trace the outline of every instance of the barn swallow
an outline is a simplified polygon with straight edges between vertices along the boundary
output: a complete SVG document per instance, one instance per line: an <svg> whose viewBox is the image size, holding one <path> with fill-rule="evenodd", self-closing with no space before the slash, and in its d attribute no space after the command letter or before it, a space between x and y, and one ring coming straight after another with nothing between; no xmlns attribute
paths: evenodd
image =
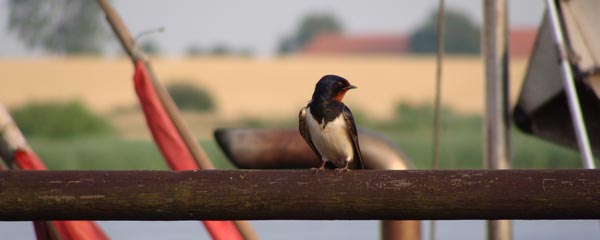
<svg viewBox="0 0 600 240"><path fill-rule="evenodd" d="M311 101L305 107L300 110L299 117L299 129L301 134L318 158L322 160L322 164L317 172L321 171L325 169L325 164L329 162L336 166L338 171L345 171L349 170L349 164L352 162L353 169L363 169L363 162L358 140L356 127L353 116L350 110L342 101L345 94L348 90L356 88L356 86L352 85L345 79L339 76L333 75L326 75L317 82Z"/></svg>

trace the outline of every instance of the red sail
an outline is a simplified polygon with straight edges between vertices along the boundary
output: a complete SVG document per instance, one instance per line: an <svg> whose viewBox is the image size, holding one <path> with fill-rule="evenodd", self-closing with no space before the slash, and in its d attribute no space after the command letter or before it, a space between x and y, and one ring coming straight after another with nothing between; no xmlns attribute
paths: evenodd
<svg viewBox="0 0 600 240"><path fill-rule="evenodd" d="M134 79L135 89L142 107L149 129L165 160L172 170L190 170L199 169L199 167L166 111L159 98L143 63L139 60L136 64ZM241 234L235 225L232 221L202 221L212 238L218 240L243 239Z"/></svg>

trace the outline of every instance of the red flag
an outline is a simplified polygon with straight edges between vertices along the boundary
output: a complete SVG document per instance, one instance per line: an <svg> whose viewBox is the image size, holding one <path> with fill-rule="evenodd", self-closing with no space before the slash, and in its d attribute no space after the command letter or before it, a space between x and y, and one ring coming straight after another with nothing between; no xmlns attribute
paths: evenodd
<svg viewBox="0 0 600 240"><path fill-rule="evenodd" d="M98 226L94 221L49 221L51 222L36 221L34 224L36 235L38 239L47 240L59 239L62 240L79 240L83 239L96 240L108 240L109 238ZM17 149L14 154L14 161L21 170L47 170L44 164L34 152L21 149Z"/></svg>
<svg viewBox="0 0 600 240"><path fill-rule="evenodd" d="M47 170L46 166L43 163L35 153L33 152L21 149L17 149L14 153L13 157L14 161L20 169L25 170Z"/></svg>
<svg viewBox="0 0 600 240"><path fill-rule="evenodd" d="M137 60L134 78L135 89L145 115L147 123L154 139L158 146L164 158L172 170L189 170L200 169L176 128L161 102L149 77L143 62ZM202 221L213 239L222 240L228 240L243 239L242 235L232 221Z"/></svg>

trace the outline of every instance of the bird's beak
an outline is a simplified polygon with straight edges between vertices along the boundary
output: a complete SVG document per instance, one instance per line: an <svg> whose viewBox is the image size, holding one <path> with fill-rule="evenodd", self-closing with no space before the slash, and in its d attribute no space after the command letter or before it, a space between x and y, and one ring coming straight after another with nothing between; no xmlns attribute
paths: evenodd
<svg viewBox="0 0 600 240"><path fill-rule="evenodd" d="M345 90L356 89L357 87L353 85L348 85L350 86L345 87Z"/></svg>

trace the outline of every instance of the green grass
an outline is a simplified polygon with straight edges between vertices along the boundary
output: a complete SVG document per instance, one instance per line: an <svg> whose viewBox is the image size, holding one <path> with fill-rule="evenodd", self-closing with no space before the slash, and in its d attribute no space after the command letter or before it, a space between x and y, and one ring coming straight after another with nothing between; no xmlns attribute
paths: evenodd
<svg viewBox="0 0 600 240"><path fill-rule="evenodd" d="M51 170L68 169L113 170L136 169L158 170L167 168L155 144L149 140L129 140L114 135L110 136L65 138L51 138L38 137L28 138L32 146ZM430 106L412 106L400 104L396 110L395 117L389 121L375 121L367 118L367 115L358 111L354 113L359 126L369 128L379 132L393 140L410 158L418 169L430 169L432 165L432 133L433 111ZM482 169L482 146L483 148L482 120L480 116L458 114L448 109L443 109L440 155L440 168L445 169ZM512 164L514 168L535 168L544 169L567 168L581 168L581 162L577 152L522 133L512 128ZM218 169L235 168L226 158L213 139L201 140L201 144ZM265 122L255 119L243 119L235 126L276 127L296 127L297 122L295 118L274 122Z"/></svg>
<svg viewBox="0 0 600 240"><path fill-rule="evenodd" d="M368 127L387 135L403 149L418 169L428 169L432 167L433 109L429 106L412 106L400 104L397 108L394 120L383 122L370 121L366 119L357 119ZM477 169L482 168L483 144L482 117L475 115L464 115L458 114L448 109L442 109L442 124L440 146L440 169ZM511 151L513 168L539 168L543 169L568 168L580 168L581 164L578 153L572 150L523 133L513 128L511 132Z"/></svg>
<svg viewBox="0 0 600 240"><path fill-rule="evenodd" d="M108 120L94 113L90 110L82 103L78 101L69 101L65 102L30 102L20 107L11 110L11 114L23 133L28 136L36 136L56 139L59 138L70 138L79 137L91 134L108 136L112 135L116 132L114 128Z"/></svg>
<svg viewBox="0 0 600 240"><path fill-rule="evenodd" d="M86 138L53 140L42 138L36 138L28 139L34 150L46 164L49 169L54 170L166 170L168 168L155 144L148 140L131 140L114 137L92 137ZM235 168L228 161L215 142L209 140L207 141L202 141L201 144L217 168L222 169L228 169Z"/></svg>

